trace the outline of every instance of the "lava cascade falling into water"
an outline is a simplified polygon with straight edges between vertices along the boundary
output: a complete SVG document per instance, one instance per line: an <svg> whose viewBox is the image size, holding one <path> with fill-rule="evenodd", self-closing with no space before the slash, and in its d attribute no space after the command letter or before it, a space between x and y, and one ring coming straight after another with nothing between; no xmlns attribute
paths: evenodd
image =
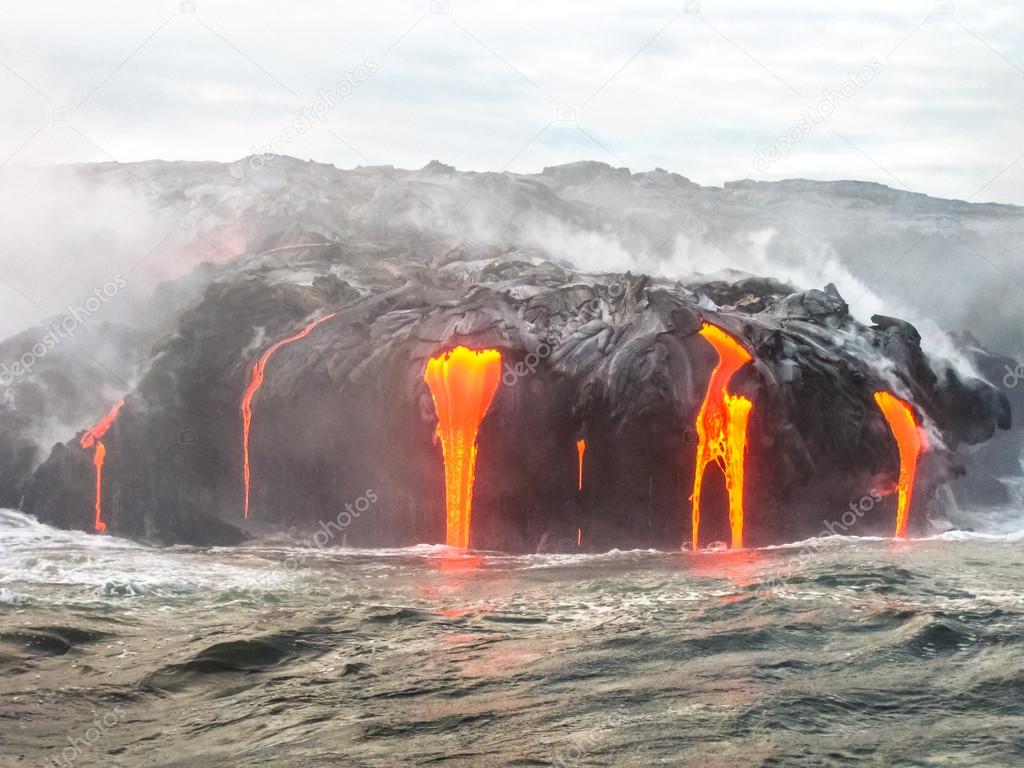
<svg viewBox="0 0 1024 768"><path fill-rule="evenodd" d="M101 440L115 421L124 403L123 399L114 405L108 413L94 426L85 432L80 441L80 447L87 450L94 448L93 461L95 469L95 507L94 530L99 533L106 531L107 527L102 518L102 477L106 451L105 445Z"/></svg>
<svg viewBox="0 0 1024 768"><path fill-rule="evenodd" d="M243 469L244 499L243 516L248 519L250 506L250 489L251 471L249 451L250 436L252 421L252 400L263 384L267 364L275 352L282 347L306 337L318 326L335 316L335 313L330 313L310 323L297 333L289 337L279 340L266 349L256 363L252 364L250 382L243 395L241 403L241 410L243 422Z"/></svg>
<svg viewBox="0 0 1024 768"><path fill-rule="evenodd" d="M580 439L576 441L576 445L578 454L578 490L582 492L583 484L584 456L587 445L585 439Z"/></svg>
<svg viewBox="0 0 1024 768"><path fill-rule="evenodd" d="M451 547L468 548L470 540L471 512L479 427L493 400L501 379L501 355L496 349L474 350L461 346L428 360L423 378L430 389L438 421L436 434L440 438L444 463L446 502L446 544Z"/></svg>
<svg viewBox="0 0 1024 768"><path fill-rule="evenodd" d="M737 370L753 358L734 338L718 327L704 322L700 334L717 350L719 361L712 373L704 400L697 416L696 430L699 437L692 497L692 549L699 550L699 535L702 485L707 466L715 462L723 471L728 497L732 549L742 548L744 519L744 465L747 442L747 425L753 405L749 399L729 394L728 384Z"/></svg>
<svg viewBox="0 0 1024 768"><path fill-rule="evenodd" d="M895 536L902 538L906 537L919 457L924 447L922 435L910 404L887 391L876 391L874 395L874 399L882 412L897 443L900 463L900 469L897 483L898 499L896 529Z"/></svg>

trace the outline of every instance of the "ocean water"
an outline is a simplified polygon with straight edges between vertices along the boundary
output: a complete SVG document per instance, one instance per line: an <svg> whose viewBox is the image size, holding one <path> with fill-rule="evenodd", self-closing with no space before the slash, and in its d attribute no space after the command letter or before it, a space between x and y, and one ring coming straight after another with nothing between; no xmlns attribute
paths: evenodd
<svg viewBox="0 0 1024 768"><path fill-rule="evenodd" d="M55 530L17 512L0 511L0 765L126 766L704 766L708 768L818 766L1024 766L1024 533L1003 519L997 533L951 533L913 541L832 537L761 550L704 553L635 551L588 555L515 556L423 546L399 550L306 549L270 542L235 548L150 548L113 537Z"/></svg>

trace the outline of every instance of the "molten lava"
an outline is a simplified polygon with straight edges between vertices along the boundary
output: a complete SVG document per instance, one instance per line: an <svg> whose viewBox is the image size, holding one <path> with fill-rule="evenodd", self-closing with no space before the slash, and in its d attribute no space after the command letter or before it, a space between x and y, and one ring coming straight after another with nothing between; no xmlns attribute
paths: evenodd
<svg viewBox="0 0 1024 768"><path fill-rule="evenodd" d="M468 548L470 540L471 512L479 427L493 400L501 380L501 355L497 350L489 349L479 351L460 346L428 361L424 374L424 380L430 389L438 421L436 433L441 442L445 476L447 534L447 546Z"/></svg>
<svg viewBox="0 0 1024 768"><path fill-rule="evenodd" d="M250 499L250 486L251 472L249 452L249 445L252 420L252 400L263 384L267 364L274 353L282 347L306 337L318 326L335 316L334 312L311 322L296 334L276 342L266 349L256 363L252 365L250 382L244 393L241 403L241 410L243 422L243 464L244 504L243 513L245 518L249 517Z"/></svg>
<svg viewBox="0 0 1024 768"><path fill-rule="evenodd" d="M906 537L919 457L924 447L923 439L910 404L887 391L874 392L874 398L884 416L897 443L900 462L900 469L897 483L898 501L896 528L896 536L901 538Z"/></svg>
<svg viewBox="0 0 1024 768"><path fill-rule="evenodd" d="M95 507L94 530L99 533L106 531L107 527L102 518L102 476L106 450L105 445L101 440L115 421L124 402L123 398L112 407L110 411L94 426L85 432L80 441L80 446L84 449L94 448L93 462L95 469Z"/></svg>
<svg viewBox="0 0 1024 768"><path fill-rule="evenodd" d="M737 549L743 547L744 505L744 465L747 442L747 425L753 405L749 399L729 394L728 384L737 370L752 359L749 353L734 339L719 327L704 322L700 333L717 351L720 360L712 373L703 403L698 414L696 424L698 443L692 501L692 547L699 550L699 536L702 483L707 466L713 462L720 467L724 475L728 498L732 548Z"/></svg>
<svg viewBox="0 0 1024 768"><path fill-rule="evenodd" d="M578 490L582 492L583 484L584 455L586 450L586 441L583 439L578 439L576 444L578 455Z"/></svg>

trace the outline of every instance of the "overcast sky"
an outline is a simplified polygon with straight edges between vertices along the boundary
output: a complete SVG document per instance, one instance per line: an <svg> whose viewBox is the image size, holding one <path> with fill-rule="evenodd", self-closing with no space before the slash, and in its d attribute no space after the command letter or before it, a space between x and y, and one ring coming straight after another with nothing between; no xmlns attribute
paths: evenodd
<svg viewBox="0 0 1024 768"><path fill-rule="evenodd" d="M165 158L232 160L266 147L344 167L373 163L414 168L436 158L462 169L535 172L549 165L590 158L642 171L661 166L707 185L740 178L867 179L943 197L1024 204L1024 23L1014 2L820 2L608 2L410 0L350 3L342 0L154 2L150 0L41 1L5 4L0 42L0 164ZM356 84L317 106L318 94L345 81ZM319 113L296 130L296 115Z"/></svg>

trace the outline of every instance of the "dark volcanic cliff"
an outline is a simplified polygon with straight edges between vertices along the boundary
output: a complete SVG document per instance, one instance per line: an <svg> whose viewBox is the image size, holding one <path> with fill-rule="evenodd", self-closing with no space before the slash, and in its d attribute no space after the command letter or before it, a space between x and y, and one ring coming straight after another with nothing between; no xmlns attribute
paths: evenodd
<svg viewBox="0 0 1024 768"><path fill-rule="evenodd" d="M343 539L352 545L397 546L444 540L444 495L440 452L433 442L434 412L422 374L427 358L457 344L500 350L506 375L480 431L473 546L531 552L586 531L586 548L676 547L690 538L689 503L696 452L694 422L717 356L698 333L703 321L721 326L754 356L730 387L754 402L747 460L747 542L753 546L813 536L867 495L883 494L851 532L891 535L896 512L892 487L900 466L895 443L872 395L884 388L913 403L930 446L921 463L910 530L922 532L935 489L958 473L957 446L984 442L1009 424L1009 405L993 387L925 356L913 326L880 316L870 328L855 322L835 288L801 291L769 279L661 281L633 274L582 274L533 252L422 243L400 250L372 244L331 244L253 254L221 269L199 302L180 317L175 332L156 346L106 438L103 515L112 532L165 542L228 543L274 527L310 532L372 489L375 503L346 526ZM74 440L58 446L27 483L23 507L49 523L90 529L93 511L92 456ZM327 313L337 313L300 340L279 349L267 366L265 383L253 400L251 518L242 520L242 395L260 352ZM727 537L722 482L709 481L701 540ZM577 492L576 439L588 443L584 492Z"/></svg>

